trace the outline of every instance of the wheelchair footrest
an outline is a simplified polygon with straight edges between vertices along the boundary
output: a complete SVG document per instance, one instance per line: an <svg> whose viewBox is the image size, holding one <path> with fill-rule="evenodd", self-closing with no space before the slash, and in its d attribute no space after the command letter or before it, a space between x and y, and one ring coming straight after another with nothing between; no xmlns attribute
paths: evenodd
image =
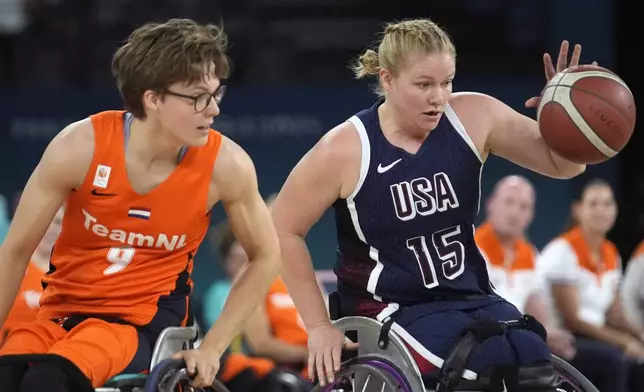
<svg viewBox="0 0 644 392"><path fill-rule="evenodd" d="M114 377L107 381L105 387L115 388L132 387L144 387L147 375L143 374L123 374Z"/></svg>

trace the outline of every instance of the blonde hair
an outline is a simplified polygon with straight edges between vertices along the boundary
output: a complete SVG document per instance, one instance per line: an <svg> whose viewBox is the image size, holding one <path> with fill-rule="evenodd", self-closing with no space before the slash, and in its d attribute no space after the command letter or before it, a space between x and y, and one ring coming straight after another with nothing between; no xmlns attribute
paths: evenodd
<svg viewBox="0 0 644 392"><path fill-rule="evenodd" d="M377 48L377 52L372 49L367 49L351 67L356 79L377 75L382 68L386 69L395 75L399 72L409 54L414 53L424 53L428 54L441 53L448 53L456 56L455 47L447 33L435 23L429 19L413 19L387 24ZM379 83L376 92L381 97L386 94Z"/></svg>

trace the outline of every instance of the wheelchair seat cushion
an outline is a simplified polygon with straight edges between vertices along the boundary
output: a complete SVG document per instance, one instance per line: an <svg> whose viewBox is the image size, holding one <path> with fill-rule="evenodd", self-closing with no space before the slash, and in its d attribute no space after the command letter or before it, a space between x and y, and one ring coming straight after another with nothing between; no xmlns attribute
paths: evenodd
<svg viewBox="0 0 644 392"><path fill-rule="evenodd" d="M143 387L145 383L147 376L146 374L122 374L114 377L110 379L106 382L105 387L115 388L118 389L124 387Z"/></svg>

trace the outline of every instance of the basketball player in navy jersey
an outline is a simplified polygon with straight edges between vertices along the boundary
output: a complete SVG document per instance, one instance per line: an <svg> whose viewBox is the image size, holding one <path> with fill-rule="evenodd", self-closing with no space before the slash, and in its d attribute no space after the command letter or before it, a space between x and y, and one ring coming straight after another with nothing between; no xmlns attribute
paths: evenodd
<svg viewBox="0 0 644 392"><path fill-rule="evenodd" d="M282 243L283 268L282 275L309 332L309 375L316 374L322 384L332 381L339 367L342 348L355 348L357 344L347 343L342 332L332 327L319 289L304 238L311 227L330 206L334 205L339 247L336 271L343 315L361 315L383 320L393 314L395 318L391 328L408 344L424 375L434 375L462 331L477 319L512 320L522 318L518 310L493 292L484 260L474 242L474 219L479 209L481 169L487 156L492 153L549 177L565 179L580 175L586 167L558 157L542 140L536 121L520 114L494 97L477 93L451 93L455 72L455 48L446 33L430 20L420 19L387 25L377 51L368 50L354 68L357 78L377 74L379 102L331 130L306 154L290 174L274 204L273 217ZM476 372L498 363L526 365L549 360L550 351L538 335L525 329L512 329L508 335L490 338L475 348L463 377L476 378ZM563 41L556 70L549 55L543 55L547 79L567 67L579 64L581 47L576 45L568 65L568 43ZM526 107L537 107L538 97L526 101Z"/></svg>

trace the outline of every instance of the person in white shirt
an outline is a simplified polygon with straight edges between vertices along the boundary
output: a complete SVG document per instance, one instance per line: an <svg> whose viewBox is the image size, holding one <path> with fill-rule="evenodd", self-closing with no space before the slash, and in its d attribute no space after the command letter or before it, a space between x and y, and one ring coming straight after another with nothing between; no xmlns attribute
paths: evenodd
<svg viewBox="0 0 644 392"><path fill-rule="evenodd" d="M536 196L533 186L525 177L512 175L503 178L497 184L487 201L486 210L486 221L476 229L475 238L477 245L487 261L490 278L496 292L515 306L520 312L534 315L548 330L548 345L555 354L570 361L577 353L573 343L574 339L571 333L554 325L550 319L546 305L540 293L534 266L537 249L526 239L526 232L533 219Z"/></svg>
<svg viewBox="0 0 644 392"><path fill-rule="evenodd" d="M624 312L630 323L644 330L644 239L633 253L627 265L621 292Z"/></svg>
<svg viewBox="0 0 644 392"><path fill-rule="evenodd" d="M593 180L583 188L580 199L573 204L573 216L574 226L568 231L550 242L538 257L536 269L539 276L548 287L549 301L557 323L573 332L576 336L577 348L594 352L596 357L582 364L574 363L577 368L592 367L598 370L610 368L611 378L603 381L593 380L600 390L619 392L634 390L639 391L644 390L644 368L640 364L644 358L644 346L642 342L642 331L628 322L624 314L619 290L622 272L619 254L614 244L606 239L606 235L613 225L617 214L617 207L610 185L602 180ZM634 371L630 371L632 366L640 367Z"/></svg>

